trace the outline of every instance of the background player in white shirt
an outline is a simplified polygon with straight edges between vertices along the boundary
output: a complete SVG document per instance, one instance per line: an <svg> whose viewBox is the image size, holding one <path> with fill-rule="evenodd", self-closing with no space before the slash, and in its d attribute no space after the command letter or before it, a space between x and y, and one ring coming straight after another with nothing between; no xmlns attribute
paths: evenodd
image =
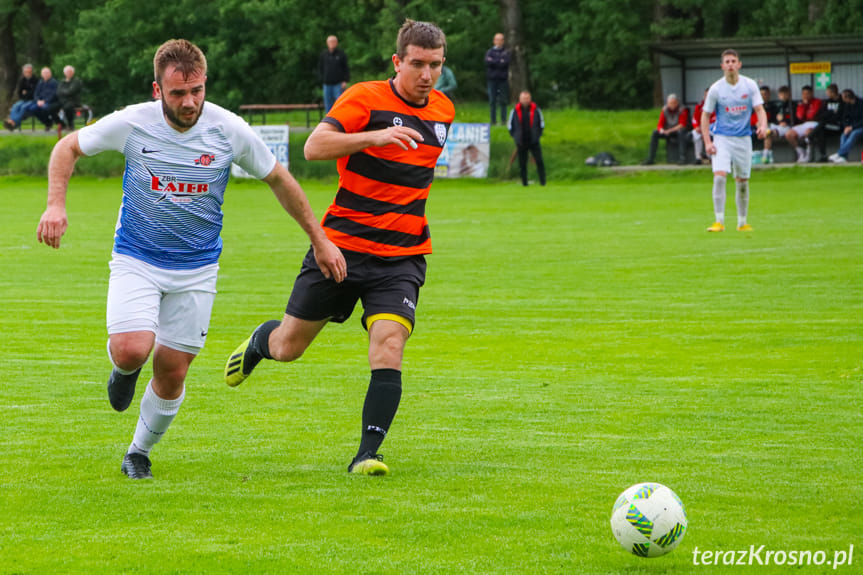
<svg viewBox="0 0 863 575"><path fill-rule="evenodd" d="M748 181L751 173L752 147L750 120L753 110L757 115L757 137L764 140L767 130L767 119L759 88L753 80L740 74L741 62L736 51L729 49L722 53L721 60L724 77L713 84L708 91L701 117L701 127L706 153L712 157L712 167L714 175L713 192L715 223L708 228L709 232L723 232L727 174L733 169L736 183L736 196L739 231L751 231L752 227L747 222L749 191ZM715 110L716 120L712 126L709 121L710 116ZM710 137L711 131L714 137L712 142Z"/></svg>
<svg viewBox="0 0 863 575"><path fill-rule="evenodd" d="M309 236L317 262L324 273L341 283L346 275L346 265L340 250L327 239L298 183L241 118L205 100L206 58L195 45L185 40L169 40L158 49L154 59L154 92L159 100L128 107L60 140L53 150L49 166L48 202L37 229L38 240L57 249L68 225L65 207L67 187L77 158L115 149L126 156L122 203L116 228L107 306L108 353L114 366L108 382L109 401L116 411L124 411L132 401L140 369L153 351L153 376L141 400L141 411L132 443L124 457L121 470L132 479L151 478L149 451L162 437L178 411L185 394L184 380L191 362L204 344L213 303L221 244L222 201L233 161L269 185L281 204Z"/></svg>

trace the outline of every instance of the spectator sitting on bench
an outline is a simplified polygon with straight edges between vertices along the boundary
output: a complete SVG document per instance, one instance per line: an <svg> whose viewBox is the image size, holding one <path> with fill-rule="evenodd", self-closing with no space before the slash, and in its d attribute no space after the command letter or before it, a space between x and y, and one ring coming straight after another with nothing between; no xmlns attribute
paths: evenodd
<svg viewBox="0 0 863 575"><path fill-rule="evenodd" d="M771 100L771 91L769 87L765 85L760 87L760 91L764 105L765 113L767 117L768 127L776 123L777 119L778 103ZM773 162L773 156L770 138L766 137L763 141L763 149L761 157L762 163L766 164ZM757 115L753 113L751 123L753 127L757 125ZM753 128L753 145L757 140L756 132Z"/></svg>
<svg viewBox="0 0 863 575"><path fill-rule="evenodd" d="M786 133L785 138L797 149L797 163L809 162L811 158L811 144L810 137L817 125L822 103L820 99L814 98L812 87L807 85L802 88L801 93L802 99L796 106L794 127Z"/></svg>
<svg viewBox="0 0 863 575"><path fill-rule="evenodd" d="M57 91L58 102L57 109L62 110L65 127L70 130L75 130L74 121L77 109L81 104L81 94L83 86L81 80L75 77L75 69L70 65L66 65L63 70L65 77L63 81L59 83Z"/></svg>
<svg viewBox="0 0 863 575"><path fill-rule="evenodd" d="M771 103L769 108L765 102L765 109L768 119L768 131L767 136L764 140L764 152L762 157L766 156L768 159L768 163L772 163L773 159L772 145L774 140L778 138L785 138L787 134L791 129L794 119L794 109L791 97L791 92L789 86L781 86L778 91L779 100Z"/></svg>
<svg viewBox="0 0 863 575"><path fill-rule="evenodd" d="M645 165L654 165L659 139L666 139L669 145L672 139L678 143L678 164L684 164L686 159L685 154L689 122L689 115L688 108L681 106L677 94L670 94L667 98L667 104L661 111L657 128L652 134L648 158L641 163Z"/></svg>
<svg viewBox="0 0 863 575"><path fill-rule="evenodd" d="M842 97L845 105L844 108L843 131L840 139L840 147L838 152L830 156L829 160L834 163L845 163L852 148L855 144L863 135L863 103L850 88L842 91Z"/></svg>
<svg viewBox="0 0 863 575"><path fill-rule="evenodd" d="M22 75L17 82L15 93L18 99L13 105L10 111L10 117L4 120L3 125L11 131L20 125L24 109L27 104L33 100L36 87L39 79L33 75L33 65L28 63L22 67Z"/></svg>
<svg viewBox="0 0 863 575"><path fill-rule="evenodd" d="M823 100L822 110L817 122L819 122L813 134L813 138L819 147L820 155L819 162L827 162L828 158L826 152L826 133L829 132L841 137L842 131L842 123L844 115L844 103L842 99L837 84L829 84L826 89L827 99Z"/></svg>

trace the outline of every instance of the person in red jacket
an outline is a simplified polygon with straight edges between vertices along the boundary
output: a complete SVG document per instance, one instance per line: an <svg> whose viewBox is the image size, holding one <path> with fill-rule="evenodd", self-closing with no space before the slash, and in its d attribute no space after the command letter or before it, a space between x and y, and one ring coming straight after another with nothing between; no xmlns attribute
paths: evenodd
<svg viewBox="0 0 863 575"><path fill-rule="evenodd" d="M508 127L510 133L517 147L521 179L524 187L528 185L527 173L528 151L532 154L536 163L539 180L542 187L546 184L545 170L540 141L544 127L544 120L541 109L532 100L530 91L524 90L519 94L519 102L510 113Z"/></svg>
<svg viewBox="0 0 863 575"><path fill-rule="evenodd" d="M809 137L818 125L817 119L821 113L822 100L814 98L812 87L807 85L802 88L801 93L802 99L797 105L795 113L794 126L787 132L785 136L789 143L797 149L797 163L809 162L811 158L811 146Z"/></svg>
<svg viewBox="0 0 863 575"><path fill-rule="evenodd" d="M648 158L641 163L645 165L654 165L659 139L666 139L669 144L671 140L676 140L678 147L678 164L684 164L687 139L690 124L688 107L681 106L677 94L670 94L667 99L667 105L661 110L657 128L652 134Z"/></svg>

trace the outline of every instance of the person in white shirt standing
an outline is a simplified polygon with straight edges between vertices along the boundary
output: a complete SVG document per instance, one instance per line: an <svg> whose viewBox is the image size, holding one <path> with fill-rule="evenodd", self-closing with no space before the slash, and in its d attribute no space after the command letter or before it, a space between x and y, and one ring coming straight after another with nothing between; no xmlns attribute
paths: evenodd
<svg viewBox="0 0 863 575"><path fill-rule="evenodd" d="M108 355L114 367L108 381L108 399L115 410L124 411L132 402L140 369L153 351L153 375L141 400L140 415L131 445L123 459L121 471L133 479L152 478L150 451L166 432L185 397L185 380L190 364L205 343L214 296L221 246L222 204L232 162L268 184L283 207L308 234L321 270L340 283L346 275L346 265L340 250L327 239L298 183L242 118L214 104L205 102L206 60L199 47L185 40L168 40L157 50L154 60L154 91L157 101L129 106L63 138L54 148L50 159L47 206L37 228L37 240L57 249L68 225L65 207L67 188L77 159L107 150L121 151L126 157L122 202L115 232L107 301Z"/></svg>
<svg viewBox="0 0 863 575"><path fill-rule="evenodd" d="M722 52L721 59L724 76L709 88L703 109L700 124L706 153L712 158L715 223L707 228L707 232L720 232L725 230L724 217L726 194L726 179L729 172L733 171L735 177L738 220L737 231L751 231L752 227L747 222L749 195L749 183L752 159L752 145L750 120L753 110L757 115L757 138L765 139L767 131L767 119L759 88L755 81L738 73L742 64L735 50L729 49ZM715 111L717 120L711 126L710 115ZM712 142L710 137L711 131L714 137Z"/></svg>

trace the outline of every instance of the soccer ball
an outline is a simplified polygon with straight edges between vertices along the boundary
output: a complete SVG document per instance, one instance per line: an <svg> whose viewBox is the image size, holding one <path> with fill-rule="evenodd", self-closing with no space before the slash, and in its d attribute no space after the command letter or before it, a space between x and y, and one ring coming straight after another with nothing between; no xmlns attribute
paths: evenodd
<svg viewBox="0 0 863 575"><path fill-rule="evenodd" d="M679 497L669 487L656 483L639 483L628 488L619 496L613 507L611 519L611 526L614 536L625 549L635 555L642 557L657 557L670 552L680 543L686 531L688 523L685 508Z"/></svg>

